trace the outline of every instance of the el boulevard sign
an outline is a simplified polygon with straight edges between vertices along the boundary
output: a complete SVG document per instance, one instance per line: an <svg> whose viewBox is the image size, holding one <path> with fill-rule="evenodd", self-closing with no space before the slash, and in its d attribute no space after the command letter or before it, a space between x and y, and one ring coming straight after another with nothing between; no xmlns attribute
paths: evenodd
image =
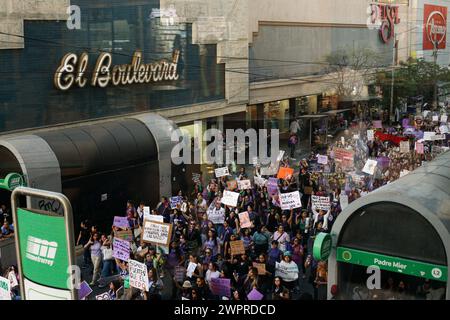
<svg viewBox="0 0 450 320"><path fill-rule="evenodd" d="M89 59L88 53L84 52L79 55L72 53L68 53L62 58L61 62L54 75L54 85L58 90L66 91L75 86L82 88L89 82L91 86L96 86L104 88L110 85L116 86L123 85L150 83L165 81L173 81L178 80L179 76L177 70L180 51L176 50L173 52L171 61L163 60L147 64L143 64L143 56L141 51L137 50L133 55L130 64L116 65L113 66L113 58L111 53L105 52L101 53L97 59L96 63L89 81L87 75L87 71Z"/></svg>
<svg viewBox="0 0 450 320"><path fill-rule="evenodd" d="M384 43L388 43L395 35L395 25L400 23L399 12L399 6L394 5L390 5L382 3L372 3L369 8L368 12L370 16L368 20L368 24L369 28L374 28L379 29L379 34L381 39Z"/></svg>
<svg viewBox="0 0 450 320"><path fill-rule="evenodd" d="M423 262L406 259L369 252L342 247L337 247L337 261L342 262L365 266L377 266L383 270L405 274L428 279L446 282L447 281L448 267L440 265L435 265Z"/></svg>
<svg viewBox="0 0 450 320"><path fill-rule="evenodd" d="M423 43L423 50L433 50L436 44L436 49L446 49L447 19L447 7L439 6L424 4L424 20Z"/></svg>

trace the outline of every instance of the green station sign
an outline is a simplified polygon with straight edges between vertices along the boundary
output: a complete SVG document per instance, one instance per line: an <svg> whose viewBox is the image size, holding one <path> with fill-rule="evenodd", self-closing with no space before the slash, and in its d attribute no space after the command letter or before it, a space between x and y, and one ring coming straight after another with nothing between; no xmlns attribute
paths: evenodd
<svg viewBox="0 0 450 320"><path fill-rule="evenodd" d="M20 174L16 173L10 173L4 178L6 179L0 179L0 188L2 188L11 191L20 186L25 186L25 181L24 177Z"/></svg>
<svg viewBox="0 0 450 320"><path fill-rule="evenodd" d="M342 247L337 247L337 261L347 263L365 266L377 266L383 270L405 274L428 279L446 282L447 281L448 269L446 266L430 264L418 261L380 254Z"/></svg>
<svg viewBox="0 0 450 320"><path fill-rule="evenodd" d="M332 246L332 239L330 235L330 234L321 232L317 235L314 241L313 250L313 255L314 259L319 260L327 260L331 252Z"/></svg>
<svg viewBox="0 0 450 320"><path fill-rule="evenodd" d="M44 214L38 214L18 207L17 212L18 225L20 226L19 240L23 274L28 280L41 285L61 289L69 289L68 284L68 272L69 262L67 248L66 231L64 216L60 216Z"/></svg>

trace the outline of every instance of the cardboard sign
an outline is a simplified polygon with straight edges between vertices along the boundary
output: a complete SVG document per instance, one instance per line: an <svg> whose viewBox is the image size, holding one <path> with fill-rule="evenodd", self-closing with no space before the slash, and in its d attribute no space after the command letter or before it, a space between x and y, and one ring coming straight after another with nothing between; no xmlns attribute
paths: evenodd
<svg viewBox="0 0 450 320"><path fill-rule="evenodd" d="M317 158L318 158L317 163L325 165L328 164L328 157L325 155L318 155Z"/></svg>
<svg viewBox="0 0 450 320"><path fill-rule="evenodd" d="M231 295L231 283L230 279L224 278L212 278L209 284L210 284L210 289L212 294L218 296L223 296L230 297Z"/></svg>
<svg viewBox="0 0 450 320"><path fill-rule="evenodd" d="M171 209L175 209L177 206L177 205L182 203L182 197L178 196L173 196L175 197L170 197L170 205Z"/></svg>
<svg viewBox="0 0 450 320"><path fill-rule="evenodd" d="M257 268L258 271L258 275L265 275L266 273L266 265L263 263L261 263L253 262L253 267Z"/></svg>
<svg viewBox="0 0 450 320"><path fill-rule="evenodd" d="M230 242L231 255L235 256L238 255L245 254L245 249L243 240L238 240L234 241L230 241L229 244Z"/></svg>
<svg viewBox="0 0 450 320"><path fill-rule="evenodd" d="M11 300L11 293L10 283L9 279L5 278L0 276L0 300Z"/></svg>
<svg viewBox="0 0 450 320"><path fill-rule="evenodd" d="M261 293L255 288L247 295L248 300L258 301L263 299L264 295Z"/></svg>
<svg viewBox="0 0 450 320"><path fill-rule="evenodd" d="M226 190L225 190L222 197L221 202L225 205L236 207L237 205L238 200L239 196L239 193Z"/></svg>
<svg viewBox="0 0 450 320"><path fill-rule="evenodd" d="M83 281L80 285L80 287L78 291L78 298L81 300L83 300L90 295L93 291L91 287L90 287L86 281Z"/></svg>
<svg viewBox="0 0 450 320"><path fill-rule="evenodd" d="M315 206L316 209L321 210L328 211L330 208L330 197L327 197L312 195L311 198L313 206Z"/></svg>
<svg viewBox="0 0 450 320"><path fill-rule="evenodd" d="M266 185L267 180L261 177L256 176L255 175L254 180L255 185L262 187Z"/></svg>
<svg viewBox="0 0 450 320"><path fill-rule="evenodd" d="M417 154L424 154L424 144L419 142L416 142L415 145L415 150Z"/></svg>
<svg viewBox="0 0 450 320"><path fill-rule="evenodd" d="M282 193L279 195L281 208L283 210L288 210L298 208L302 207L301 206L301 202L300 195L299 191L293 191L295 192L287 193Z"/></svg>
<svg viewBox="0 0 450 320"><path fill-rule="evenodd" d="M273 195L278 194L278 179L276 178L270 177L267 184L267 187L269 194L273 196Z"/></svg>
<svg viewBox="0 0 450 320"><path fill-rule="evenodd" d="M129 270L129 282L130 286L138 289L148 291L148 279L147 268L145 264L134 260L130 259L128 264Z"/></svg>
<svg viewBox="0 0 450 320"><path fill-rule="evenodd" d="M281 167L278 172L277 178L286 180L291 178L294 172L294 169L286 167Z"/></svg>
<svg viewBox="0 0 450 320"><path fill-rule="evenodd" d="M247 211L245 212L239 213L239 217L240 225L241 228L251 228L252 226L252 224L250 220L248 212Z"/></svg>
<svg viewBox="0 0 450 320"><path fill-rule="evenodd" d="M281 277L283 280L288 281L294 281L299 278L298 277L298 273L299 271L297 266L295 263L290 265L282 264L278 262L276 262L275 276L277 277Z"/></svg>
<svg viewBox="0 0 450 320"><path fill-rule="evenodd" d="M401 141L400 144L400 153L409 153L410 149L410 146L409 141Z"/></svg>
<svg viewBox="0 0 450 320"><path fill-rule="evenodd" d="M111 300L111 298L108 292L105 292L96 296L96 300Z"/></svg>
<svg viewBox="0 0 450 320"><path fill-rule="evenodd" d="M114 238L113 241L113 257L119 259L119 260L128 261L130 257L130 243L127 241L118 238Z"/></svg>
<svg viewBox="0 0 450 320"><path fill-rule="evenodd" d="M161 223L148 220L144 220L143 237L143 241L145 242L163 246L169 246L171 238L172 228L172 224L168 223Z"/></svg>
<svg viewBox="0 0 450 320"><path fill-rule="evenodd" d="M380 120L373 120L373 127L378 129L382 129L383 128L382 123L382 121Z"/></svg>
<svg viewBox="0 0 450 320"><path fill-rule="evenodd" d="M235 180L230 180L232 181L227 181L227 189L231 191L233 191L237 189L238 185L237 181Z"/></svg>
<svg viewBox="0 0 450 320"><path fill-rule="evenodd" d="M225 220L225 214L224 210L214 210L214 208L212 209L207 210L207 214L208 220L209 220L214 224L223 224Z"/></svg>
<svg viewBox="0 0 450 320"><path fill-rule="evenodd" d="M348 205L348 195L344 194L341 194L340 197L340 205L342 210L344 210Z"/></svg>
<svg viewBox="0 0 450 320"><path fill-rule="evenodd" d="M251 181L249 180L239 180L237 181L239 189L240 190L247 190L252 188Z"/></svg>
<svg viewBox="0 0 450 320"><path fill-rule="evenodd" d="M229 175L229 171L228 167L222 167L224 168L219 168L215 169L215 176L218 178L225 176L228 176Z"/></svg>
<svg viewBox="0 0 450 320"><path fill-rule="evenodd" d="M117 238L128 241L132 241L133 239L133 235L131 230L125 230L121 231L115 231L114 233L114 237Z"/></svg>
<svg viewBox="0 0 450 320"><path fill-rule="evenodd" d="M373 175L377 166L377 161L369 159L368 159L365 164L364 169L363 167L362 171L370 175Z"/></svg>
<svg viewBox="0 0 450 320"><path fill-rule="evenodd" d="M124 229L130 228L129 222L127 217L114 216L113 226Z"/></svg>
<svg viewBox="0 0 450 320"><path fill-rule="evenodd" d="M175 281L179 282L180 283L184 281L186 274L187 269L182 266L176 266L175 268L174 275Z"/></svg>

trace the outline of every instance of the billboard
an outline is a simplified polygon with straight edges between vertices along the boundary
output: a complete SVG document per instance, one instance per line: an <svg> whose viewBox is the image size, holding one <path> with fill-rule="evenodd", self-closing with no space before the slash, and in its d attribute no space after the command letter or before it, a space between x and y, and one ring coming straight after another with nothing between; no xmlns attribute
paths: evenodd
<svg viewBox="0 0 450 320"><path fill-rule="evenodd" d="M437 49L446 49L447 19L447 7L425 4L424 7L423 35L423 50L433 50L435 45L437 46Z"/></svg>

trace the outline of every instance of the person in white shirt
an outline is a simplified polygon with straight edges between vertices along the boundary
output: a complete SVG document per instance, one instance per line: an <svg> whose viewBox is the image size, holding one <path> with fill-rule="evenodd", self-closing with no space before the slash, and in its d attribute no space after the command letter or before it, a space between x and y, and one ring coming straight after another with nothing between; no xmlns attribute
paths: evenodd
<svg viewBox="0 0 450 320"><path fill-rule="evenodd" d="M208 268L208 272L207 270L205 279L208 284L210 284L211 279L218 278L220 277L220 273L221 272L217 271L217 266L215 263L211 262L210 261Z"/></svg>
<svg viewBox="0 0 450 320"><path fill-rule="evenodd" d="M278 241L279 245L279 249L283 252L286 251L286 244L290 242L290 238L288 233L285 232L283 227L284 226L280 225L277 230L278 231L275 231L272 237L274 241L275 240Z"/></svg>

